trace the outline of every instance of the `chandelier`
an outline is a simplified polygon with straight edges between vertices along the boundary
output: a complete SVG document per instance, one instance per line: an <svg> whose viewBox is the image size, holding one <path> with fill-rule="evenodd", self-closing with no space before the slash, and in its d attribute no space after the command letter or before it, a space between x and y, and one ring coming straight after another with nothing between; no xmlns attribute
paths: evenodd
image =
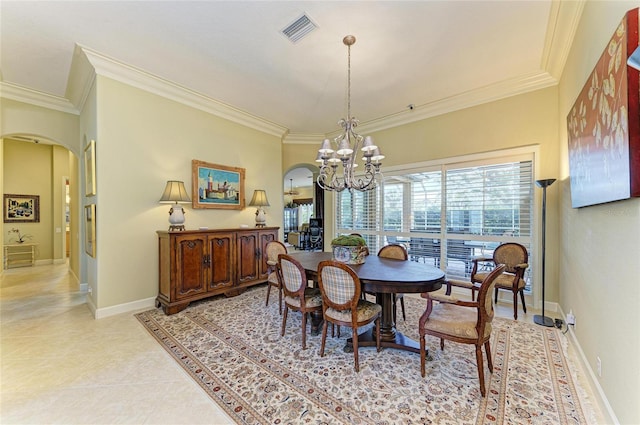
<svg viewBox="0 0 640 425"><path fill-rule="evenodd" d="M359 122L356 118L351 116L351 46L357 41L353 35L346 35L343 40L348 49L348 74L347 97L347 117L341 119L338 123L343 129L342 133L331 141L327 138L323 141L315 161L321 163L317 183L324 190L341 192L346 189L351 190L366 191L374 189L377 185L376 178L381 175L380 170L381 161L384 157L369 135L364 137L354 131ZM360 174L356 174L358 151L361 151L364 162L364 171ZM338 167L342 165L341 175Z"/></svg>

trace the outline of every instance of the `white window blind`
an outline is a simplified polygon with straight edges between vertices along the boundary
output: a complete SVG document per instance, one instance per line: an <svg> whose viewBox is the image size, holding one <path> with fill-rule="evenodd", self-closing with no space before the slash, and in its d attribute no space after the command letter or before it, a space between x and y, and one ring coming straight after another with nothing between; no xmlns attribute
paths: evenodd
<svg viewBox="0 0 640 425"><path fill-rule="evenodd" d="M503 242L517 242L527 247L531 256L533 215L533 163L532 154L526 157L507 161L503 159L486 160L480 163L449 163L423 170L399 171L386 175L378 188L367 192L340 192L337 199L337 234L360 233L365 237L372 253L376 252L383 245L394 242L406 244L412 261L429 262L443 269L450 277L469 278L472 265L471 257L482 254L490 256L494 248ZM526 275L527 289L530 290L531 266Z"/></svg>

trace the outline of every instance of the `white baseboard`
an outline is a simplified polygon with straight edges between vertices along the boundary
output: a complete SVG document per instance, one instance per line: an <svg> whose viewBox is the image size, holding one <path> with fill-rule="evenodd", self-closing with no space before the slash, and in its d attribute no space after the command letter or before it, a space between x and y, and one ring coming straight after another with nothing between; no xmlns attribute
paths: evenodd
<svg viewBox="0 0 640 425"><path fill-rule="evenodd" d="M96 309L95 306L90 307L95 319L100 319L123 313L128 313L144 309L154 308L156 297L149 298L126 303L104 308ZM90 304L91 300L88 298L86 303Z"/></svg>
<svg viewBox="0 0 640 425"><path fill-rule="evenodd" d="M594 391L592 392L596 398L595 402L599 405L601 411L605 417L606 423L618 425L620 424L605 394L603 389L600 385L596 375L586 357L574 332L573 326L569 326L569 334L573 345L578 355L582 367L587 373L589 384ZM566 323L566 315L560 306L559 311L565 323Z"/></svg>

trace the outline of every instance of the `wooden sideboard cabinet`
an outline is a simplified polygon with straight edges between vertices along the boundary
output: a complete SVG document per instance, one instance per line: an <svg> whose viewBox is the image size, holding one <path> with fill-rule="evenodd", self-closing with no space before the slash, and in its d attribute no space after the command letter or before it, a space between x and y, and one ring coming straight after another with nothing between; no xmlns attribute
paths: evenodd
<svg viewBox="0 0 640 425"><path fill-rule="evenodd" d="M157 231L159 242L159 293L156 299L156 305L161 306L166 314L174 314L184 309L193 301L221 294L228 296L238 295L250 286L265 282L268 276L268 266L266 262L266 244L278 238L278 227L266 227L262 228L200 230L186 231Z"/></svg>

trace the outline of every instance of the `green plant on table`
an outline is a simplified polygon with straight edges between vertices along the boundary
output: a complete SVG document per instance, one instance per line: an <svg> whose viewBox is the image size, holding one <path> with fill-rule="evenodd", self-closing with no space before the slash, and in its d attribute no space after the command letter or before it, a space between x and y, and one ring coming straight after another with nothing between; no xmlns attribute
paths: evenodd
<svg viewBox="0 0 640 425"><path fill-rule="evenodd" d="M361 236L351 235L343 235L336 238L331 241L331 245L340 246L366 246L366 242Z"/></svg>

